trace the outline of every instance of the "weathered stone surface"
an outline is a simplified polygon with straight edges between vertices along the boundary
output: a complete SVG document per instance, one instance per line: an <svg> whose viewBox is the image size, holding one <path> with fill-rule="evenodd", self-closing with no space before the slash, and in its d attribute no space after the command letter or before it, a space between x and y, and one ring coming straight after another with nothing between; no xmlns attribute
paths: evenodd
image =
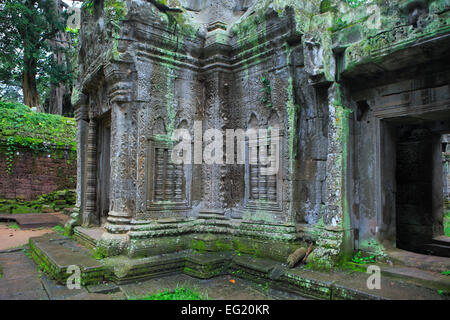
<svg viewBox="0 0 450 320"><path fill-rule="evenodd" d="M426 127L434 137L450 130L449 87L447 51L449 47L449 1L435 0L414 11L414 1L385 1L350 7L346 1L331 0L319 7L312 1L231 1L185 2L181 12L165 12L146 1L117 1L116 5L94 6L92 15L83 12L79 52L79 75L74 96L79 132L77 206L68 229L76 225L105 227L104 246L116 255L147 256L182 250L203 248L208 251L235 250L241 246L248 252L284 261L294 246L312 238L316 245L309 261L320 266L330 267L351 255L355 249L363 249L385 258L382 241L414 250L420 250L419 243L409 246L408 232L422 242L442 234L442 204L436 191L418 211L402 207L401 202L412 198L413 190L401 186L407 183L398 167L408 159L417 179L428 177L426 189L441 190L442 176L439 143L433 142L433 155L401 149L399 138L408 126ZM245 164L212 164L178 165L167 160L174 147L172 132L182 128L191 135L207 133L207 129L242 129L279 127L281 133L279 171L273 176L259 175L249 149ZM416 223L427 222L420 228L408 229L400 213L402 208L409 212L426 212L426 218L414 213ZM426 154L432 167L427 173L413 163L421 163ZM263 241L280 244L273 251L262 246ZM110 162L99 162L109 144ZM218 241L199 239L198 234L213 234ZM423 136L414 133L414 138L426 144ZM209 147L208 141L202 141L201 147ZM180 7L178 0L169 5Z"/></svg>

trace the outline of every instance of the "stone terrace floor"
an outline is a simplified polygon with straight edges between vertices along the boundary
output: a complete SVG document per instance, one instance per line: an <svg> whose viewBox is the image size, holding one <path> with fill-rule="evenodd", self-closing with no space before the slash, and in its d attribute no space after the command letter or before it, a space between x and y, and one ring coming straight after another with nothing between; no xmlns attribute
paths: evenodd
<svg viewBox="0 0 450 320"><path fill-rule="evenodd" d="M295 295L267 289L247 281L229 276L223 276L207 280L198 279L182 274L117 286L112 284L107 285L91 286L85 288L69 290L66 286L59 285L39 272L36 264L21 250L12 250L0 252L0 264L3 268L3 276L0 280L0 300L69 300L73 299L80 300L105 300L135 298L168 290L172 291L178 287L194 290L212 300L241 300L302 299L302 297Z"/></svg>

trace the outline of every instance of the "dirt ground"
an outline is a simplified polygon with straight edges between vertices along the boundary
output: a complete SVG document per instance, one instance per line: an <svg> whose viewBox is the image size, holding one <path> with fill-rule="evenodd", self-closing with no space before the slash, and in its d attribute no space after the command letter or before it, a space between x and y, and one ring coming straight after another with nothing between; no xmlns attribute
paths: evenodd
<svg viewBox="0 0 450 320"><path fill-rule="evenodd" d="M27 244L30 237L35 237L40 236L47 233L54 232L51 228L46 228L28 229L24 230L18 229L18 230L10 228L7 223L0 223L0 251L15 248L21 245Z"/></svg>

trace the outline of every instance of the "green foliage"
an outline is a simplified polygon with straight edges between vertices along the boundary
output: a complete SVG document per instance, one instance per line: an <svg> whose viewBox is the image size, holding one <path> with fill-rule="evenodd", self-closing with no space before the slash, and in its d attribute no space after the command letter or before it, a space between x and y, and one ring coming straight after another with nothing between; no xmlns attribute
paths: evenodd
<svg viewBox="0 0 450 320"><path fill-rule="evenodd" d="M368 0L345 0L345 1L350 7L355 8L356 8L368 2Z"/></svg>
<svg viewBox="0 0 450 320"><path fill-rule="evenodd" d="M352 262L363 265L366 264L374 263L375 261L375 256L372 255L372 256L361 257L361 251L358 251L356 255L353 257Z"/></svg>
<svg viewBox="0 0 450 320"><path fill-rule="evenodd" d="M62 190L39 196L37 200L30 201L15 199L0 199L0 213L14 214L33 213L38 213L42 212L43 206L48 206L57 211L61 211L61 205L56 201L63 199L64 204L64 208L74 207L76 200L76 196L75 191L69 190Z"/></svg>
<svg viewBox="0 0 450 320"><path fill-rule="evenodd" d="M116 33L120 30L119 22L125 18L127 12L126 7L126 6L122 0L105 0L105 14L107 21L108 24L112 24L113 28Z"/></svg>
<svg viewBox="0 0 450 320"><path fill-rule="evenodd" d="M7 159L8 169L11 169L14 154L18 146L27 147L37 152L41 151L48 152L54 148L69 148L76 151L76 124L74 119L64 117L57 115L52 115L44 113L34 112L28 107L17 102L9 102L0 100L0 141L3 140L7 146Z"/></svg>
<svg viewBox="0 0 450 320"><path fill-rule="evenodd" d="M60 235L64 235L64 228L62 226L58 225L54 227L53 226L53 230L56 231L54 232Z"/></svg>
<svg viewBox="0 0 450 320"><path fill-rule="evenodd" d="M7 146L5 156L6 154L6 171L9 175L11 172L11 171L13 164L14 158L14 154L17 149L15 145L15 138L13 137L8 137L7 141L6 139L6 144Z"/></svg>
<svg viewBox="0 0 450 320"><path fill-rule="evenodd" d="M197 292L197 289L190 290L182 287L178 287L173 291L166 290L166 291L150 295L139 297L129 297L128 300L206 300L209 298Z"/></svg>
<svg viewBox="0 0 450 320"><path fill-rule="evenodd" d="M443 220L444 230L444 235L448 237L450 237L450 211L447 211L444 216Z"/></svg>
<svg viewBox="0 0 450 320"><path fill-rule="evenodd" d="M94 0L88 0L83 2L82 7L83 8L90 14L88 15L92 15L92 12L94 4Z"/></svg>
<svg viewBox="0 0 450 320"><path fill-rule="evenodd" d="M8 226L10 229L16 230L20 230L20 226L15 222L11 223L9 223Z"/></svg>
<svg viewBox="0 0 450 320"><path fill-rule="evenodd" d="M97 247L93 249L93 255L94 259L99 260L101 260L108 257L108 253L106 248L102 247Z"/></svg>
<svg viewBox="0 0 450 320"><path fill-rule="evenodd" d="M450 270L445 270L447 271L443 271L442 274L448 276L450 276Z"/></svg>
<svg viewBox="0 0 450 320"><path fill-rule="evenodd" d="M54 53L67 51L70 46L52 44L51 41L55 39L60 32L64 32L66 22L69 15L65 13L59 14L55 8L55 0L2 0L0 4L0 34L1 38L0 45L0 84L7 87L22 87L24 91L24 97L29 94L40 93L40 101L49 93L50 84L65 84L70 86L72 82L72 67L70 61L60 64L55 61ZM28 79L25 86L24 79ZM25 73L29 77L24 77Z"/></svg>

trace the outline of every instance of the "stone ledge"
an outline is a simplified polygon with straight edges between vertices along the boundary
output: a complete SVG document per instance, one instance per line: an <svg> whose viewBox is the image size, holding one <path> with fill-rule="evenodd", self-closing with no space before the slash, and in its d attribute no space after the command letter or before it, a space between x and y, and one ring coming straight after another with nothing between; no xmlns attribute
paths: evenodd
<svg viewBox="0 0 450 320"><path fill-rule="evenodd" d="M118 284L122 284L175 274L184 273L191 276L203 279L229 274L265 285L270 289L288 291L308 298L338 300L343 299L370 300L393 299L446 299L446 297L438 294L435 288L431 289L400 281L383 275L382 280L382 291L367 289L367 274L360 272L349 273L333 271L327 273L305 269L301 267L289 269L279 262L230 251L222 252L198 252L191 250L156 255L144 258L130 258L126 256L116 256L98 261L92 258L88 250L80 248L76 251L77 245L74 241L64 237L56 236L45 236L30 239L30 249L32 258L41 266L44 271L60 282L64 281L67 277L66 271L68 264L74 264L81 265L83 284L93 284L105 279Z"/></svg>

